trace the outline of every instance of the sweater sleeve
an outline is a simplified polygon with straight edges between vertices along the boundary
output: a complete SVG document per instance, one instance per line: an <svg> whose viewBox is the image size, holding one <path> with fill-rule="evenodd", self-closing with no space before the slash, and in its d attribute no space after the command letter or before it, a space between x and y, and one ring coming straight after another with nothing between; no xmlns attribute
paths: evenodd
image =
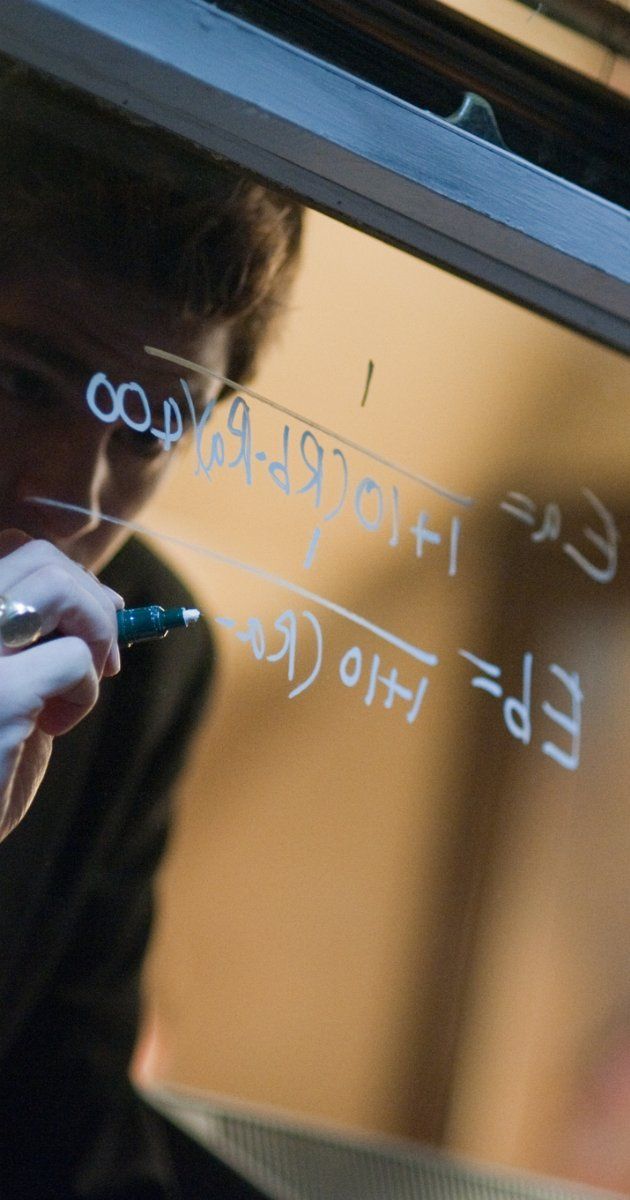
<svg viewBox="0 0 630 1200"><path fill-rule="evenodd" d="M29 952L38 991L0 1068L0 1178L2 1195L22 1200L181 1200L164 1126L128 1082L128 1066L135 1044L140 1011L140 975L152 924L154 878L168 837L171 791L208 692L211 652L209 635L202 632L177 685L178 703L173 703L173 653L160 643L137 656L113 683L93 731L89 775L68 822L68 831L51 877L38 935ZM71 790L73 743L68 741L64 764L42 801L42 811L64 805ZM149 665L157 663L162 675L158 679Z"/></svg>

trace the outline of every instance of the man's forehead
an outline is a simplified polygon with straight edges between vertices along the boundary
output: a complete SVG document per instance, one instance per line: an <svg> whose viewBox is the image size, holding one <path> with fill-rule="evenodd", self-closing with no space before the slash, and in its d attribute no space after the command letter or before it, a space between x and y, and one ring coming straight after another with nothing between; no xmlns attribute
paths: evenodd
<svg viewBox="0 0 630 1200"><path fill-rule="evenodd" d="M98 369L112 375L112 382L137 381L146 389L163 389L185 377L196 400L221 386L213 378L159 356L147 353L145 347L150 346L222 374L227 362L229 335L227 326L196 318L181 318L173 306L124 282L96 277L88 282L85 277L30 276L13 278L0 291L0 336L5 347L7 343L64 381L89 378Z"/></svg>

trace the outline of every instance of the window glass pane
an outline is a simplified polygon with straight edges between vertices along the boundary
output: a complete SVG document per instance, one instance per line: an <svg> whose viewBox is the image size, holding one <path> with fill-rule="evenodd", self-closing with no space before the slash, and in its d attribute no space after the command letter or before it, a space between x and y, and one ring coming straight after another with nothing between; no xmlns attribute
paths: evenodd
<svg viewBox="0 0 630 1200"><path fill-rule="evenodd" d="M146 972L146 1009L134 1067L137 1079L217 1092L362 1130L407 1136L491 1163L628 1188L629 992L626 958L629 760L627 746L629 539L628 362L619 355L312 210L305 214L302 254L293 272L299 217L294 201L166 137L8 67L3 74L3 288L0 303L1 525L45 540L122 591L128 604L198 604L216 647L212 704L204 709L194 688L209 645L176 628L165 642L131 647L87 722L58 740L53 769L23 823L0 845L7 995L34 1021L27 994L47 1013L54 999L36 974L34 945L46 963L54 941L61 979L55 993L71 1046L89 989L115 993L111 960L133 903L135 872L149 872L163 809L161 790L196 707L197 744L177 787L175 828L160 882L159 920ZM135 539L176 569L178 583L166 580Z"/></svg>
<svg viewBox="0 0 630 1200"><path fill-rule="evenodd" d="M201 455L191 454L146 517L148 525L202 548L163 547L193 578L216 624L224 661L223 690L183 799L182 829L165 880L168 904L151 976L181 1080L370 1128L426 1136L482 1159L587 1177L592 1159L605 1175L595 1144L607 1119L595 1114L597 1088L608 1087L624 1045L627 820L624 694L630 668L626 653L628 478L627 360L318 214L308 213L303 263L282 339L260 368L255 392L217 415L214 447L206 434ZM170 964L190 955L209 983L196 1018L182 976L169 977ZM204 789L221 800L211 815L199 796ZM246 461L241 454L245 413L252 444ZM245 961L253 988L241 991Z"/></svg>

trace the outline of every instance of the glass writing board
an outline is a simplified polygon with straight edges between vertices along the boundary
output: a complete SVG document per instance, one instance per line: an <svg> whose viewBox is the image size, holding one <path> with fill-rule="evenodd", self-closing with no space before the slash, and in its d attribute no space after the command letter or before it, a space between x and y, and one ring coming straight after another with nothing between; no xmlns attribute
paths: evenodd
<svg viewBox="0 0 630 1200"><path fill-rule="evenodd" d="M237 360L229 301L245 275L230 272L234 246L206 265L211 288L228 279L222 321L172 320L167 284L140 284L136 258L164 273L169 242L148 215L140 249L124 225L146 182L176 209L189 188L198 202L206 176L221 191L224 168L159 136L36 87L31 95L18 70L15 96L30 99L18 120L47 157L67 163L68 215L63 225L61 176L55 208L16 207L5 253L2 407L6 446L24 447L25 430L39 430L26 490L15 500L5 450L5 522L34 507L33 531L53 529L70 550L85 537L114 527L116 536L83 564L101 566L116 543L134 533L172 563L193 588L219 650L214 692L179 790L174 835L161 883L161 917L147 973L147 1019L136 1062L137 1077L222 1092L363 1129L411 1136L483 1160L623 1187L630 1173L624 1138L610 1140L623 1115L629 991L625 958L627 813L628 365L620 356L315 212L307 211L299 271L280 297L276 336L247 384L226 369ZM80 240L73 166L95 159L103 205ZM85 470L84 446L114 434L118 473L107 491ZM100 235L112 177L122 170L140 182L117 196L121 237ZM280 197L255 217L294 238L290 199ZM165 485L140 509L161 475Z"/></svg>
<svg viewBox="0 0 630 1200"><path fill-rule="evenodd" d="M433 1136L475 1156L558 1172L565 1131L593 1083L573 1078L583 1055L599 1054L624 1003L607 990L625 918L624 701L629 673L625 642L627 576L623 568L627 443L627 364L621 358L323 217L308 214L304 257L283 339L260 370L256 391L226 405L212 440L206 438L153 509L151 526L199 547L193 552L173 541L164 548L211 598L226 673L212 728L199 745L185 820L166 879L169 908L155 958L155 984L166 1030L186 1020L189 1041L176 1052L183 1080L201 1087L203 1028L216 1031L205 1045L215 1090L231 1091L231 1077L247 1097L302 1110L306 1076L307 1111L379 1129ZM208 985L196 1021L180 976L165 982L170 954L181 964L191 958ZM264 1095L254 1078L251 1044L270 1088ZM254 999L243 991L243 959L255 973ZM203 788L221 799L211 817L198 794ZM174 913L185 884L194 894ZM244 414L252 448L243 455ZM200 840L213 866L201 866Z"/></svg>

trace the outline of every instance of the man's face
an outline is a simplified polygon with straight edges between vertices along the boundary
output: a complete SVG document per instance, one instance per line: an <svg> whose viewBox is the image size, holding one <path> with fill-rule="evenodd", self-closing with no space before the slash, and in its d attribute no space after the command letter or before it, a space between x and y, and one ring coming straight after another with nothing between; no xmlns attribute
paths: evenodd
<svg viewBox="0 0 630 1200"><path fill-rule="evenodd" d="M0 290L0 529L11 527L50 541L76 562L94 571L101 568L129 535L125 529L100 519L99 513L130 521L153 492L167 468L173 451L166 452L151 433L138 433L121 423L104 424L90 412L84 398L91 375L102 370L114 386L129 382L141 383L155 415L155 426L162 426L162 403L171 394L181 396L178 368L145 353L144 345L152 345L223 373L227 359L226 327L206 328L199 323L186 330L169 318L164 303L116 280L95 281L55 270L44 262L5 282ZM202 404L218 392L221 385L196 374L188 380L194 398ZM89 508L91 516L30 502L32 495Z"/></svg>

